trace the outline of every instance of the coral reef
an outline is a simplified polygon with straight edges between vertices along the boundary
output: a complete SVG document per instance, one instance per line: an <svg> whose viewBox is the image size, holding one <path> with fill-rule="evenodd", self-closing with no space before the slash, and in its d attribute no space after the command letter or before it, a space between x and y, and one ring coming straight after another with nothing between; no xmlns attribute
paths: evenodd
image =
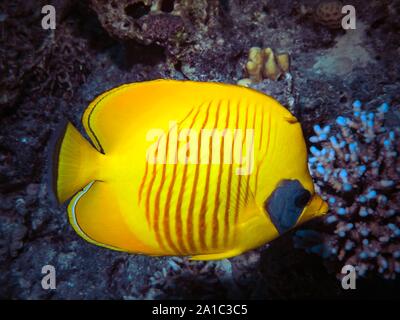
<svg viewBox="0 0 400 320"><path fill-rule="evenodd" d="M106 1L96 0L91 0L92 6L96 12L101 23L111 36L123 40L134 40L147 45L154 44L159 45L166 48L169 53L175 55L179 53L182 49L181 44L193 41L215 24L218 19L219 2L214 0L210 1L202 0L198 1L188 0L126 0L122 1L110 0Z"/></svg>
<svg viewBox="0 0 400 320"><path fill-rule="evenodd" d="M27 3L22 6L14 6L9 9L4 1L0 5L0 10L3 14L0 23L0 39L1 43L0 50L0 111L11 108L17 100L21 92L26 79L29 72L40 58L41 50L41 45L46 35L40 27L40 20L39 12L35 12L33 3ZM24 23L20 23L23 19Z"/></svg>
<svg viewBox="0 0 400 320"><path fill-rule="evenodd" d="M266 48L252 47L249 51L248 56L248 60L246 64L246 70L249 78L242 79L238 81L238 84L247 86L251 83L256 83L262 81L265 77L265 79L276 80L281 76L289 72L289 53L283 53L275 54L271 48Z"/></svg>
<svg viewBox="0 0 400 320"><path fill-rule="evenodd" d="M71 97L73 94L73 83L83 83L90 71L92 64L88 52L89 50L87 41L77 37L76 36L72 27L65 24L59 27L59 29L56 34L52 35L46 44L48 53L41 64L37 65L32 71L32 76L38 79L41 86L35 89L41 92L45 91L52 94L63 97Z"/></svg>
<svg viewBox="0 0 400 320"><path fill-rule="evenodd" d="M259 262L260 256L259 252L253 251L235 258L216 261L191 261L186 258L174 257L168 259L167 266L156 272L149 279L148 284L141 289L135 296L124 297L128 299L180 299L184 298L200 299L245 298L252 294L256 286L256 282L260 280L260 275L257 270Z"/></svg>
<svg viewBox="0 0 400 320"><path fill-rule="evenodd" d="M90 68L89 50L88 45L83 39L76 37L76 29L64 19L70 9L73 2L63 1L58 1L56 6L58 26L56 30L42 30L40 21L41 17L40 10L35 10L40 2L28 2L21 5L16 4L9 9L1 22L0 28L2 44L0 48L0 113L12 108L23 93L28 94L45 92L59 96L72 94L72 84L76 82L81 83L85 80ZM0 12L5 11L6 3L1 3Z"/></svg>
<svg viewBox="0 0 400 320"><path fill-rule="evenodd" d="M381 274L385 278L394 279L400 271L400 194L399 190L400 172L400 144L398 127L389 127L385 122L385 116L389 110L389 104L383 103L376 112L363 111L361 102L357 100L353 104L353 113L351 117L337 116L335 128L329 125L322 127L318 125L314 126L315 135L310 138L312 145L310 149L312 156L309 160L309 165L318 187L329 203L331 212L326 218L327 233L309 230L300 230L296 233L295 242L299 247L303 247L310 252L321 254L325 258L338 261L342 266L347 264L354 265L359 275L366 276L369 272Z"/></svg>
<svg viewBox="0 0 400 320"><path fill-rule="evenodd" d="M296 14L298 14L301 19L305 20L327 27L327 29L331 29L332 31L340 29L343 16L342 11L342 7L345 5L339 1L321 0L311 4L307 1L301 2L295 9Z"/></svg>
<svg viewBox="0 0 400 320"><path fill-rule="evenodd" d="M92 64L88 54L89 49L86 41L75 36L73 28L67 24L63 24L55 33L50 34L42 46L43 53L42 58L31 70L30 77L37 79L37 86L27 85L31 91L37 91L40 93L45 91L56 96L69 97L73 96L74 83L84 83L91 68Z"/></svg>
<svg viewBox="0 0 400 320"><path fill-rule="evenodd" d="M160 271L155 272L149 279L148 285L142 288L139 298L150 299L182 299L183 297L197 299L223 298L227 296L227 285L233 283L232 276L232 266L228 259L221 262L210 261L206 262L189 261L187 258L181 258L175 257L169 259L167 266Z"/></svg>

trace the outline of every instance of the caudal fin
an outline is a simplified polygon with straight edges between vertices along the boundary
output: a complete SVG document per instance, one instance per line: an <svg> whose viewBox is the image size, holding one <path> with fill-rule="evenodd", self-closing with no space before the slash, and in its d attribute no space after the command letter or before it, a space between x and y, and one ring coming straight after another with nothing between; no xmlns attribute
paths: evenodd
<svg viewBox="0 0 400 320"><path fill-rule="evenodd" d="M76 193L98 177L97 175L101 159L103 155L95 149L92 146L79 132L71 123L68 123L63 133L59 139L54 151L53 172L53 184L57 199L61 204L71 197Z"/></svg>

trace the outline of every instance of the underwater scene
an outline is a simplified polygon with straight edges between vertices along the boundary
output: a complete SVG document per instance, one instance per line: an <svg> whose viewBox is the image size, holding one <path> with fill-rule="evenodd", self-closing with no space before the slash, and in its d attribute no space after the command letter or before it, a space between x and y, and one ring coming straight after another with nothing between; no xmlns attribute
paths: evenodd
<svg viewBox="0 0 400 320"><path fill-rule="evenodd" d="M400 0L348 1L322 0L18 0L0 1L0 300L207 300L388 299L400 299Z"/></svg>

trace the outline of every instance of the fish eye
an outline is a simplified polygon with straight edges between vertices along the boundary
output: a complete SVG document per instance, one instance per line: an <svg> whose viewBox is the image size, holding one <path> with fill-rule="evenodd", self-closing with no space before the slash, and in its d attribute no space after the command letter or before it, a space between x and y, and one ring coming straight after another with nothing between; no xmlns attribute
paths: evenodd
<svg viewBox="0 0 400 320"><path fill-rule="evenodd" d="M311 195L309 191L304 189L302 190L301 190L299 194L295 196L295 203L296 207L301 208L305 207L306 205L309 201L311 197Z"/></svg>

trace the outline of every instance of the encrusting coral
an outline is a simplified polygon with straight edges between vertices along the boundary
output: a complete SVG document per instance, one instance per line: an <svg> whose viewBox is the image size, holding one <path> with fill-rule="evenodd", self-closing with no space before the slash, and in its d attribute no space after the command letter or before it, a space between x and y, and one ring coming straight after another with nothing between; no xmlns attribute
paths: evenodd
<svg viewBox="0 0 400 320"><path fill-rule="evenodd" d="M302 3L298 5L297 11L301 17L305 17L311 20L320 25L326 26L331 29L340 29L342 26L342 19L344 15L342 12L343 4L338 1L321 1L316 7Z"/></svg>
<svg viewBox="0 0 400 320"><path fill-rule="evenodd" d="M218 22L220 3L216 0L136 0L91 0L92 7L97 14L99 20L105 30L113 37L124 41L133 40L146 45L155 44L167 48L169 53L176 55L182 50L182 44L188 42L196 42L200 39L202 34L208 32L210 28Z"/></svg>
<svg viewBox="0 0 400 320"><path fill-rule="evenodd" d="M242 298L250 296L260 280L260 275L257 269L259 264L260 254L257 249L232 259L227 259L216 261L191 261L187 258L175 257L169 258L166 267L159 271L149 278L148 285L142 288L133 298L156 299L178 299L184 297L189 297L193 299L204 299L211 298L215 299L230 298Z"/></svg>
<svg viewBox="0 0 400 320"><path fill-rule="evenodd" d="M250 79L255 82L258 82L262 80L263 71L262 73L264 59L262 49L257 47L254 47L249 50L248 61L246 64L246 69Z"/></svg>
<svg viewBox="0 0 400 320"><path fill-rule="evenodd" d="M16 108L21 97L30 97L34 92L62 96L73 95L73 85L83 83L92 65L91 61L88 57L90 48L87 40L82 37L77 36L78 25L72 20L65 19L72 3L59 1L57 6L57 30L46 30L41 27L42 15L38 9L40 2L36 1L27 1L20 5L4 2L0 3L0 13L4 12L0 27L0 37L2 41L0 48L0 114L9 109Z"/></svg>
<svg viewBox="0 0 400 320"><path fill-rule="evenodd" d="M336 29L341 28L341 23L343 15L342 10L343 4L338 1L324 1L319 4L316 9L314 13L314 18L317 23L324 25L332 29Z"/></svg>
<svg viewBox="0 0 400 320"><path fill-rule="evenodd" d="M330 207L330 213L325 217L325 231L297 230L294 240L296 246L304 248L309 252L320 254L327 261L335 262L337 268L349 264L355 266L358 275L366 276L370 273L379 273L385 278L394 279L400 271L400 197L399 189L400 173L400 144L398 128L388 127L385 122L385 116L389 110L389 104L383 103L376 112L363 111L361 101L354 101L353 106L353 113L351 117L339 116L334 126L314 126L315 136L310 137L310 142L314 144L310 149L312 156L309 160L310 169L316 181L318 191L324 193Z"/></svg>
<svg viewBox="0 0 400 320"><path fill-rule="evenodd" d="M87 52L90 46L87 41L74 35L74 26L66 23L58 27L58 32L52 34L43 45L44 54L42 60L37 63L32 69L33 76L40 80L40 86L32 89L41 92L46 90L57 96L69 97L73 95L74 90L73 83L83 83L90 71L92 63Z"/></svg>
<svg viewBox="0 0 400 320"><path fill-rule="evenodd" d="M46 37L46 33L40 26L40 11L36 10L31 2L23 5L18 5L3 1L0 5L1 20L0 27L0 114L7 108L12 108L22 93L25 82L26 83L32 68L36 65L42 50L42 44Z"/></svg>
<svg viewBox="0 0 400 320"><path fill-rule="evenodd" d="M248 85L251 83L257 83L265 79L277 80L282 75L289 72L289 54L285 53L275 54L271 48L265 48L253 47L249 49L248 60L246 66L246 71L249 78L242 79L238 81L238 85Z"/></svg>
<svg viewBox="0 0 400 320"><path fill-rule="evenodd" d="M139 298L150 299L178 299L184 297L199 298L203 299L210 298L224 298L227 294L227 283L232 284L232 268L230 262L226 260L220 262L216 261L190 261L186 258L173 257L168 260L167 267L155 273L149 280L148 286L142 288Z"/></svg>

